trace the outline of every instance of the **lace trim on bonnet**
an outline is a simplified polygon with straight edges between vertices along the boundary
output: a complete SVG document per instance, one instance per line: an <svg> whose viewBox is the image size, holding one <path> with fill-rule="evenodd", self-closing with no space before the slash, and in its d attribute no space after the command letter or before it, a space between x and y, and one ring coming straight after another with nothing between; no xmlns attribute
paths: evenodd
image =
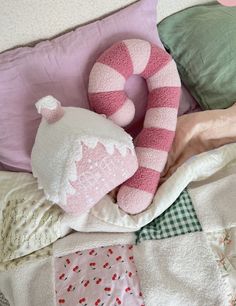
<svg viewBox="0 0 236 306"><path fill-rule="evenodd" d="M80 161L83 157L83 144L89 148L94 149L98 143L102 144L109 155L112 155L116 149L122 156L126 156L129 151L134 155L135 153L134 147L131 136L123 131L120 127L115 126L116 131L119 131L117 140L107 136L112 133L107 130L107 135L101 136L103 135L94 136L87 134L87 130L83 130L83 125L81 125L82 133L80 130L77 134L64 138L63 145L58 143L62 139L62 135L67 126L63 126L56 123L53 127L53 133L49 133L51 131L49 122L43 118L38 130L31 157L33 161L32 166L32 170L34 177L36 177L38 181L38 188L43 189L47 199L55 203L67 204L67 196L72 195L76 193L76 189L69 183L78 180L76 162ZM55 120L57 110L63 109L66 115L67 111L67 108L62 108L59 101L50 96L47 96L38 101L36 105L39 113L43 113L44 108L54 112L53 117ZM77 111L84 111L100 117L102 117L88 110L72 108ZM44 152L37 150L43 145L45 148ZM48 175L42 175L42 169ZM99 129L93 133L99 134ZM109 124L115 125L113 124L109 119Z"/></svg>

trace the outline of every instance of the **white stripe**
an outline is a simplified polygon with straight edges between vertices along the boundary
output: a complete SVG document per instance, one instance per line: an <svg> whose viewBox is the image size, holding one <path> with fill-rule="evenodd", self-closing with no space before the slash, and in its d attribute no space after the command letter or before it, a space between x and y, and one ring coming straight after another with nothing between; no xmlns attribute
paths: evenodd
<svg viewBox="0 0 236 306"><path fill-rule="evenodd" d="M160 150L150 149L152 148L146 148L138 147L135 149L137 155L139 166L151 169L161 173L163 170L167 159L168 153L168 152Z"/></svg>
<svg viewBox="0 0 236 306"><path fill-rule="evenodd" d="M181 85L180 79L178 73L174 60L172 60L160 70L148 79L147 78L147 83L149 91L151 91L156 88L165 87L180 87Z"/></svg>
<svg viewBox="0 0 236 306"><path fill-rule="evenodd" d="M139 74L143 72L147 65L148 64L151 52L151 46L149 42L138 39L132 39L123 41L128 49L133 65L133 74Z"/></svg>
<svg viewBox="0 0 236 306"><path fill-rule="evenodd" d="M97 62L93 67L91 73L90 72L89 83L88 92L91 93L107 92L112 91L124 90L125 81L126 81L124 77L117 71L108 65Z"/></svg>
<svg viewBox="0 0 236 306"><path fill-rule="evenodd" d="M144 128L152 128L150 127L158 128L167 129L171 131L175 131L176 127L177 117L177 109L173 108L165 107L162 107L158 108L152 108L147 110L149 111L146 112L144 124Z"/></svg>

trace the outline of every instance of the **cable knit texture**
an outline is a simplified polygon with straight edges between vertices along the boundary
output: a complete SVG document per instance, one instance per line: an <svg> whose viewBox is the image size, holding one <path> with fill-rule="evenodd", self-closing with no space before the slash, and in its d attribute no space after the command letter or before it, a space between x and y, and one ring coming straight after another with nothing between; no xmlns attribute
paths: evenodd
<svg viewBox="0 0 236 306"><path fill-rule="evenodd" d="M132 214L139 213L148 207L152 200L158 186L160 177L160 173L164 168L167 158L166 152L170 150L175 133L180 94L180 81L175 64L170 55L162 49L146 41L138 39L130 39L118 42L105 51L98 59L93 68L90 75L89 86L89 97L92 108L97 112L106 115L113 121L119 125L122 126L131 122L134 116L134 107L132 102L126 94L124 90L124 86L127 79L134 74L138 74L146 80L149 91L147 110L142 131L137 138L136 145L136 152L139 163L139 169L130 179L123 184L119 190L117 197L118 205L125 211ZM152 162L150 162L150 156L154 156Z"/></svg>

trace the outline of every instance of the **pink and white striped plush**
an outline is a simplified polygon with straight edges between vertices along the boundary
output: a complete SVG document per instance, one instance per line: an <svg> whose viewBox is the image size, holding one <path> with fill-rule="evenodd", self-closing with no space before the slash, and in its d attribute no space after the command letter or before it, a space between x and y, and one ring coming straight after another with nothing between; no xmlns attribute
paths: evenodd
<svg viewBox="0 0 236 306"><path fill-rule="evenodd" d="M180 94L180 81L176 66L170 55L162 49L146 41L137 39L132 39L128 40L124 40L115 44L104 52L99 58L95 64L91 72L89 82L89 99L93 110L100 114L104 114L114 122L121 126L129 124L133 119L135 111L133 102L129 99L124 90L125 82L131 75L136 74L141 76L146 80L149 92L147 107L143 128L136 141L136 152L139 163L139 167L136 173L120 187L117 197L118 205L125 211L132 214L139 213L148 207L152 200L157 188L159 182L160 174L164 168L167 158L175 133Z"/></svg>

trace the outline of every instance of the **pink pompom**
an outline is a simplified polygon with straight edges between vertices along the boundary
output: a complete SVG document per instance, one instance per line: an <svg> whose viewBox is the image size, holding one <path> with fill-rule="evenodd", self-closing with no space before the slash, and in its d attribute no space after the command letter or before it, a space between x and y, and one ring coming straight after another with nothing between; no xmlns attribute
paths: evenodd
<svg viewBox="0 0 236 306"><path fill-rule="evenodd" d="M41 99L36 103L36 107L38 111L42 116L44 118L45 118L48 123L51 124L56 122L62 118L64 114L64 110L61 105L60 102L53 97L51 96L47 96Z"/></svg>

